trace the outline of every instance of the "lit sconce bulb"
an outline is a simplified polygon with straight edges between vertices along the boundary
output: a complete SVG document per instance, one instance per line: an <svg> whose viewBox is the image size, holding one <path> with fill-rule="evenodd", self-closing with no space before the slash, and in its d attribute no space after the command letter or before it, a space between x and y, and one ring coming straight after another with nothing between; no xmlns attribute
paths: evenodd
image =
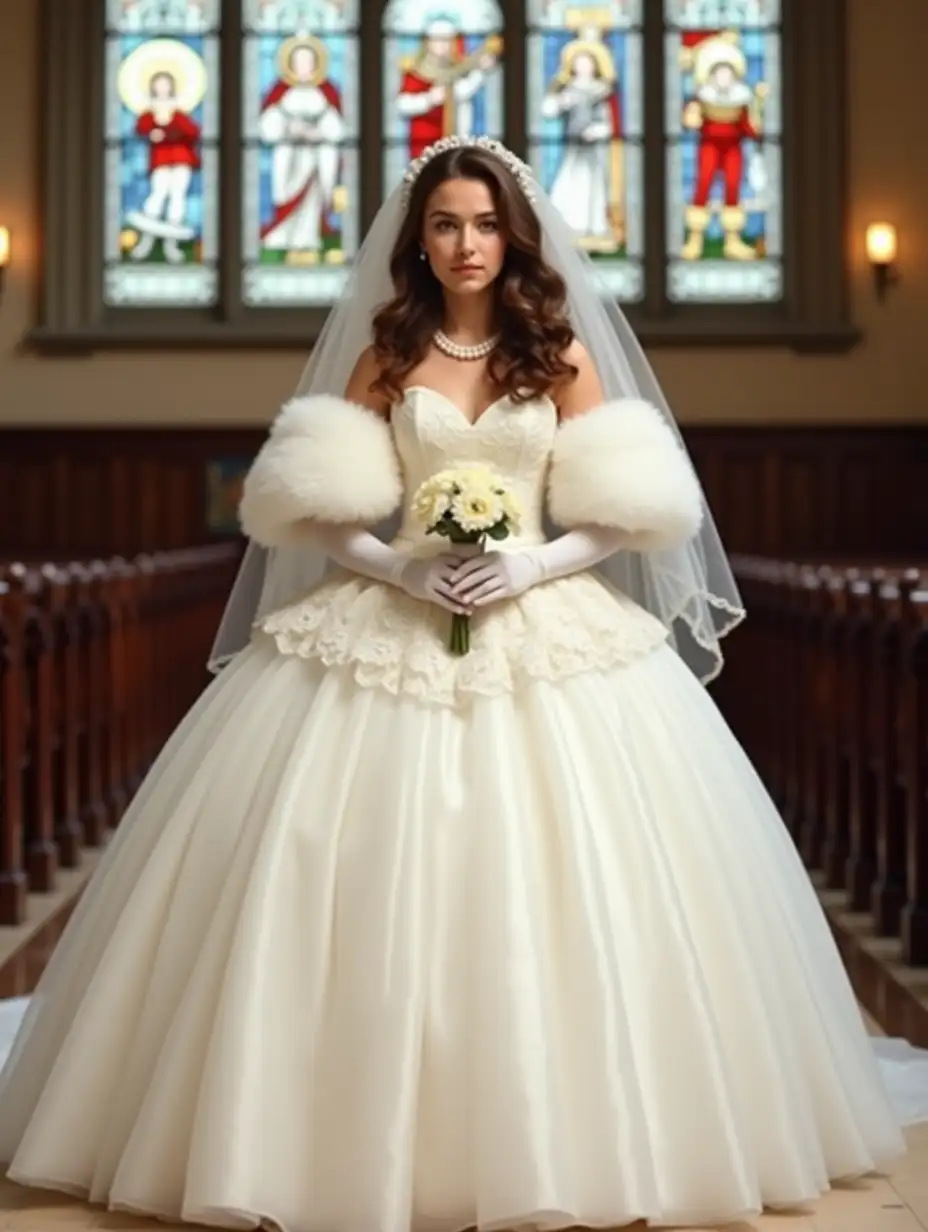
<svg viewBox="0 0 928 1232"><path fill-rule="evenodd" d="M899 280L899 275L895 268L897 253L897 235L895 226L885 222L878 222L869 224L866 233L866 252L872 268L877 296L881 300L885 297L888 286Z"/></svg>
<svg viewBox="0 0 928 1232"><path fill-rule="evenodd" d="M866 238L868 259L874 264L890 265L895 262L897 251L897 240L896 229L892 224L884 223L873 223L868 226Z"/></svg>

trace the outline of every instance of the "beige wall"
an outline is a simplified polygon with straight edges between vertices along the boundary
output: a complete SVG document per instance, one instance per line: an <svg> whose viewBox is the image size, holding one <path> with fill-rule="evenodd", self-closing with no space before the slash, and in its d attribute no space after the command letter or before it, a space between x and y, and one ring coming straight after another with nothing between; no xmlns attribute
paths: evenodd
<svg viewBox="0 0 928 1232"><path fill-rule="evenodd" d="M848 0L851 22L850 38L851 228L846 241L853 273L855 317L865 340L847 356L803 359L785 350L693 349L655 352L653 360L681 419L696 422L928 421L928 142L925 137L928 0ZM294 385L304 357L286 353L103 354L84 359L43 358L21 352L21 340L33 321L40 239L36 186L39 149L35 115L40 57L36 41L36 0L4 0L0 50L0 221L13 231L15 254L0 306L0 424L243 424L265 421ZM883 304L876 303L863 249L863 227L875 218L886 218L898 225L903 281Z"/></svg>

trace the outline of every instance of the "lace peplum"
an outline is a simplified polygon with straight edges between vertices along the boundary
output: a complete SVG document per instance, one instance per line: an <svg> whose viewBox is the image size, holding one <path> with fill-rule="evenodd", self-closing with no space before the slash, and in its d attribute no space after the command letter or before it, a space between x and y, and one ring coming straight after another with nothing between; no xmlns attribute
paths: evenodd
<svg viewBox="0 0 928 1232"><path fill-rule="evenodd" d="M608 669L635 661L665 641L667 632L656 618L589 572L545 583L512 600L484 609L471 618L471 653L458 658L447 651L451 615L437 606L413 600L397 589L339 570L305 598L261 619L256 628L274 639L280 653L321 660L328 666L350 667L357 683L447 706L462 706L468 698L510 692L529 680L558 680L580 672ZM495 546L504 552L545 541L543 510L547 466L557 426L556 408L547 398L518 406L499 399L472 426L454 404L436 391L413 386L392 414L394 437L403 468L407 499L434 472L458 462L479 461L494 466L521 495L526 513L520 535ZM394 546L414 554L442 552L445 542L425 534L406 509Z"/></svg>

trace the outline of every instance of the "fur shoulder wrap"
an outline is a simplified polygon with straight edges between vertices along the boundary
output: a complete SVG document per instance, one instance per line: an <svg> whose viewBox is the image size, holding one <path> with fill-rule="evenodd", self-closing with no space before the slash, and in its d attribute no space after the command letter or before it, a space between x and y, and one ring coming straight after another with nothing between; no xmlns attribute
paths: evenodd
<svg viewBox="0 0 928 1232"><path fill-rule="evenodd" d="M549 478L549 507L552 519L566 529L590 524L624 530L630 537L629 548L638 551L666 550L683 544L699 530L704 512L700 487L687 455L658 409L639 399L623 399L601 405L587 413L564 421L556 433Z"/></svg>
<svg viewBox="0 0 928 1232"><path fill-rule="evenodd" d="M264 547L288 547L307 542L308 521L374 525L393 514L402 499L402 481L399 463L388 422L373 411L334 396L318 395L296 398L285 405L271 427L270 434L246 476L238 515L244 533Z"/></svg>

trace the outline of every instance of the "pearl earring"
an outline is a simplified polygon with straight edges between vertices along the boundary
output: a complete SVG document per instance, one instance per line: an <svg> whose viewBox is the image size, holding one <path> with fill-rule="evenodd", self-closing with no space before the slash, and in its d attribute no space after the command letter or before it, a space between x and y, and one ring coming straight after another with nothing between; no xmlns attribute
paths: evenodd
<svg viewBox="0 0 928 1232"><path fill-rule="evenodd" d="M427 254L424 249L420 249L420 260L427 261Z"/></svg>

